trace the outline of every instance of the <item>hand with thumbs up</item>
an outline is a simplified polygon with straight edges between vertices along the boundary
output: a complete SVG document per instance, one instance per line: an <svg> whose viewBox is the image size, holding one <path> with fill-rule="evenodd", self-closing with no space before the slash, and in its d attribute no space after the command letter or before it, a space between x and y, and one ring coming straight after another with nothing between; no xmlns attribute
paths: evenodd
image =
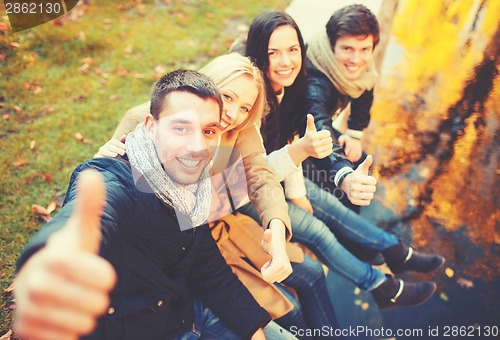
<svg viewBox="0 0 500 340"><path fill-rule="evenodd" d="M303 137L297 140L294 140L290 145L288 151L290 156L295 164L298 165L303 161L309 157L321 159L330 155L333 151L333 141L329 130L317 131L314 121L314 117L308 113L305 133Z"/></svg>
<svg viewBox="0 0 500 340"><path fill-rule="evenodd" d="M369 205L374 196L376 189L376 179L368 174L369 168L373 164L373 159L371 155L368 155L364 162L353 172L345 177L341 184L341 189L347 194L350 201L354 204L361 206L365 206Z"/></svg>
<svg viewBox="0 0 500 340"><path fill-rule="evenodd" d="M268 228L264 233L261 245L264 251L272 257L271 261L266 262L261 269L261 273L264 280L270 283L279 282L283 281L292 273L292 269L286 249L286 236L285 238L286 228L282 221L278 219L272 219Z"/></svg>
<svg viewBox="0 0 500 340"><path fill-rule="evenodd" d="M52 235L45 246L29 258L16 277L14 293L16 302L16 309L14 321L14 329L19 337L33 339L77 339L82 335L90 333L95 327L97 318L104 313L109 304L109 293L116 283L116 275L112 265L98 255L100 245L101 231L100 219L105 203L105 185L100 174L93 170L86 170L79 175L77 186L77 194L73 213L63 228Z"/></svg>
<svg viewBox="0 0 500 340"><path fill-rule="evenodd" d="M341 135L338 140L339 144L339 145L343 147L347 158L353 163L355 163L361 158L362 154L362 143L360 139L353 138L347 135Z"/></svg>

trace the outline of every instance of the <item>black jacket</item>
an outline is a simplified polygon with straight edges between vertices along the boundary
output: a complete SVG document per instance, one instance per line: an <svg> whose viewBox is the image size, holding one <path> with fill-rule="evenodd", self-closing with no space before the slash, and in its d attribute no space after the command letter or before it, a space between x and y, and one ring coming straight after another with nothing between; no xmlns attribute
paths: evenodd
<svg viewBox="0 0 500 340"><path fill-rule="evenodd" d="M261 308L247 290L232 272L221 255L207 225L184 231L180 230L177 218L189 218L185 216L176 216L173 208L165 204L148 190L139 190L141 183L135 184L128 163L116 159L98 158L82 163L72 174L66 199L62 211L41 229L30 242L18 262L18 269L35 252L46 243L49 236L64 225L73 210L77 176L85 168L94 168L104 176L106 185L107 203L102 219L102 237L100 255L112 264L118 275L118 282L111 294L111 308L99 321L97 329L89 338L94 339L170 339L191 329L194 317L193 298L201 299L228 327L243 338L249 338L259 327L263 327L270 319L269 314Z"/></svg>

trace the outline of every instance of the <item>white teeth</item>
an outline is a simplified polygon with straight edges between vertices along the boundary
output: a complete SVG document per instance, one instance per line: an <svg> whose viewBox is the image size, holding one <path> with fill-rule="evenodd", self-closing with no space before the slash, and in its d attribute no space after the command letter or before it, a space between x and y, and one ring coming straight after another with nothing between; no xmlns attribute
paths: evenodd
<svg viewBox="0 0 500 340"><path fill-rule="evenodd" d="M188 167L196 167L200 162L200 160L194 161L195 160L190 160L179 158L177 158L182 164Z"/></svg>
<svg viewBox="0 0 500 340"><path fill-rule="evenodd" d="M292 71L292 69L288 69L288 70L281 71L277 71L278 74L283 75L287 75L291 73Z"/></svg>
<svg viewBox="0 0 500 340"><path fill-rule="evenodd" d="M346 66L349 71L354 71L358 70L359 67L357 66Z"/></svg>

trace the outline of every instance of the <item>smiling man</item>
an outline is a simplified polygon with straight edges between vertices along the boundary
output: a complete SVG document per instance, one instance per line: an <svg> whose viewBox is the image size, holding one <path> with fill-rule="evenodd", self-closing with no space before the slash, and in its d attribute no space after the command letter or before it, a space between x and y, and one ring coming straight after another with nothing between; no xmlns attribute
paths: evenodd
<svg viewBox="0 0 500 340"><path fill-rule="evenodd" d="M219 251L206 224L209 211L210 185L206 168L211 158L211 148L217 145L220 134L221 96L211 80L198 72L181 70L170 73L160 79L153 89L150 114L127 138L127 158L96 158L80 164L73 173L62 210L34 236L19 259L15 293L16 303L15 330L20 337L34 339L75 339L86 334L85 339L181 339L205 337L217 339L264 338L263 328L271 317L255 300L232 272ZM180 228L181 220L190 225L190 229Z"/></svg>

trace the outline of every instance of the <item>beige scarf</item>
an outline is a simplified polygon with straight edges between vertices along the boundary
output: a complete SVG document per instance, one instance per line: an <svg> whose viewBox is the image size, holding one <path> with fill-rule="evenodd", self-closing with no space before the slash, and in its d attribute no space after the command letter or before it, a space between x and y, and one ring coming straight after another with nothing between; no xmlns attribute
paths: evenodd
<svg viewBox="0 0 500 340"><path fill-rule="evenodd" d="M348 95L352 98L358 98L364 91L373 89L373 88L378 75L374 66L373 60L370 61L365 72L356 81L346 79L342 70L333 53L326 31L324 29L308 42L307 56L314 66L326 76L343 95Z"/></svg>
<svg viewBox="0 0 500 340"><path fill-rule="evenodd" d="M183 213L191 218L191 228L199 226L206 222L210 211L211 193L211 183L208 169L204 170L198 182L190 185L181 185L176 183L168 176L163 168L157 155L153 141L147 135L145 129L144 124L140 123L134 131L127 136L126 143L126 151L134 173L139 172L145 179L158 198L168 205ZM185 226L181 226L182 230L189 229Z"/></svg>

